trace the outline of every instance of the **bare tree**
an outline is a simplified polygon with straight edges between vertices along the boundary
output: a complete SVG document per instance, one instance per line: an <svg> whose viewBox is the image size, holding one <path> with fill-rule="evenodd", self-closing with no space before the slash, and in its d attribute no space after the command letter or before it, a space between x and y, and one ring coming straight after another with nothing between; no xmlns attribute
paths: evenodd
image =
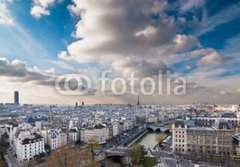
<svg viewBox="0 0 240 167"><path fill-rule="evenodd" d="M96 163L90 159L91 155L85 150L81 150L67 147L60 150L53 152L47 159L47 166L52 167L95 167L96 165Z"/></svg>
<svg viewBox="0 0 240 167"><path fill-rule="evenodd" d="M160 134L156 136L156 140L160 146L162 144L165 138L165 134L161 133Z"/></svg>
<svg viewBox="0 0 240 167"><path fill-rule="evenodd" d="M92 160L94 160L94 150L99 149L101 147L98 141L92 139L92 141L91 139L85 147L85 149L91 153Z"/></svg>
<svg viewBox="0 0 240 167"><path fill-rule="evenodd" d="M131 165L137 166L141 164L142 159L144 156L144 147L139 145L136 145L127 150L127 155L130 159L131 163Z"/></svg>

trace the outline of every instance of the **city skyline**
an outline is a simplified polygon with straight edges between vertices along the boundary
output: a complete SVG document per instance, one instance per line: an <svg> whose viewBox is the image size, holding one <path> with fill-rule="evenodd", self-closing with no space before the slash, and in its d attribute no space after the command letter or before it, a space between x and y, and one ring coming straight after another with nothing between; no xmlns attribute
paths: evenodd
<svg viewBox="0 0 240 167"><path fill-rule="evenodd" d="M93 80L100 77L103 70L111 69L114 77L128 78L132 72L140 79L149 77L155 79L160 70L163 74L163 79L182 77L186 79L186 95L159 95L155 91L150 97L140 94L141 104L183 104L206 101L211 103L238 104L240 96L240 74L238 46L240 39L240 32L239 28L240 20L240 1L236 0L224 1L218 0L213 2L209 0L153 0L149 1L143 0L131 0L126 2L118 0L102 0L98 1L90 0L34 0L30 1L16 0L0 0L0 78L1 82L0 91L0 103L12 102L14 90L18 90L21 94L21 104L27 103L40 104L73 104L77 101L83 101L87 104L103 103L122 104L136 104L138 95L127 92L122 95L107 94L103 96L98 88L94 87L92 92L83 96L71 95L65 96L58 93L55 88L55 81L58 76L69 74L87 74Z"/></svg>

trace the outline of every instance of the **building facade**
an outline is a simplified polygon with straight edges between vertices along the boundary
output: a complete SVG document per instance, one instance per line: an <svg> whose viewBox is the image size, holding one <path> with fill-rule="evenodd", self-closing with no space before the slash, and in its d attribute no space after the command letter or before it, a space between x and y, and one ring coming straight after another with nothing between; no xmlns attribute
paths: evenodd
<svg viewBox="0 0 240 167"><path fill-rule="evenodd" d="M79 139L79 131L76 127L72 127L74 128L69 129L68 134L68 141L69 143L78 141Z"/></svg>
<svg viewBox="0 0 240 167"><path fill-rule="evenodd" d="M47 142L51 148L53 150L54 150L63 146L67 145L67 134L61 131L61 129L50 129L52 130L48 130L47 138Z"/></svg>
<svg viewBox="0 0 240 167"><path fill-rule="evenodd" d="M31 125L27 124L29 125L25 125L21 126L14 130L14 148L13 146L16 155L19 161L21 161L21 162L26 160L28 161L32 158L37 155L40 155L41 153L45 153L44 146L44 140L42 134L41 136L41 132L31 127Z"/></svg>
<svg viewBox="0 0 240 167"><path fill-rule="evenodd" d="M95 125L87 126L83 126L81 130L81 141L88 143L89 141L94 140L95 140L101 144L105 143L109 138L109 131L108 127L104 124L97 124Z"/></svg>
<svg viewBox="0 0 240 167"><path fill-rule="evenodd" d="M205 122L200 124L202 125L198 127L199 123L194 122L194 124L191 123L191 125L182 120L177 120L172 126L172 148L175 153L186 154L200 154L198 155L207 154L216 154L224 156L236 155L236 149L233 144L233 140L232 137L238 130L237 126L232 126L228 121L219 119L215 119L214 123L210 124Z"/></svg>

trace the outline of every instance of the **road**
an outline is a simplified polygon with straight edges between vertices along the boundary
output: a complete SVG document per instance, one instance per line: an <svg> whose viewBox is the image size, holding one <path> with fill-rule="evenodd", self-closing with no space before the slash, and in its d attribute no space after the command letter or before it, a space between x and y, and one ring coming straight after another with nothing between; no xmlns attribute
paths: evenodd
<svg viewBox="0 0 240 167"><path fill-rule="evenodd" d="M20 164L17 160L13 155L10 150L7 150L7 155L5 155L9 158L6 158L10 161L10 165L8 166L17 167L22 167L22 165L20 165Z"/></svg>

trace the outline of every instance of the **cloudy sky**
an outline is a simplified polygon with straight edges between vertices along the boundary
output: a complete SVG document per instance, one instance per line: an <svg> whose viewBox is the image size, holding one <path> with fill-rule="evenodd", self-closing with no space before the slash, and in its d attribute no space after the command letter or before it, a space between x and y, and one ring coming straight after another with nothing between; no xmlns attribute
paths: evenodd
<svg viewBox="0 0 240 167"><path fill-rule="evenodd" d="M184 77L187 81L187 94L182 96L154 94L150 96L139 95L142 103L181 104L203 101L221 103L239 103L240 95L240 56L238 51L240 42L240 0L234 0L129 0L0 0L0 102L13 102L13 91L19 90L21 96L20 103L63 104L72 104L76 101L84 100L87 104L100 103L136 103L137 95L128 92L120 96L110 94L102 95L96 86L93 92L83 96L70 95L66 96L60 95L55 88L55 81L57 77L66 74L87 74L96 79L103 70L111 69L114 76L128 78L133 71L139 78L151 77L156 79L160 69L163 73L163 78L171 78ZM169 75L165 73L171 71Z"/></svg>

